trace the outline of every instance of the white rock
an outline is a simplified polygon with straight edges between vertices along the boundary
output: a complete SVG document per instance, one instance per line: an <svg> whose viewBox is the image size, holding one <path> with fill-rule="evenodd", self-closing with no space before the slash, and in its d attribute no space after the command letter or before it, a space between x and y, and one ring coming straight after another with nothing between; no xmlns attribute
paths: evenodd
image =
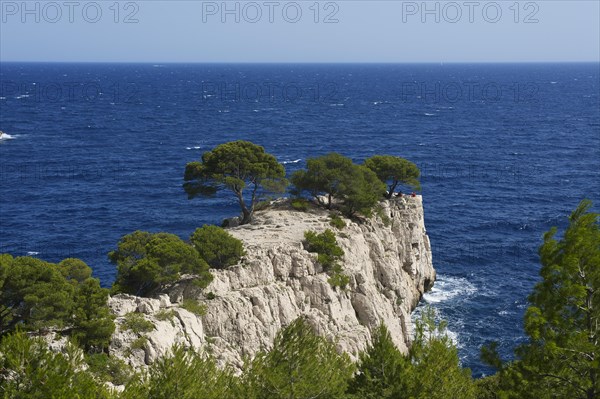
<svg viewBox="0 0 600 399"><path fill-rule="evenodd" d="M254 223L230 229L230 233L243 241L247 253L242 264L223 270L212 270L215 279L203 292L213 292L216 298L202 301L207 309L205 316L199 317L171 304L180 302L184 298L202 298L201 292L187 279L174 284L158 299L141 298L125 295L111 297L109 304L116 315L121 316L135 309L145 314L157 327L147 334L148 342L144 355L128 353L126 346L138 337L118 329L113 338L112 351L137 366L150 362L168 351L173 344L181 344L200 351L210 349L220 363L241 366L243 355L253 356L260 348L271 346L277 331L302 315L324 336L336 341L339 349L348 352L353 358L369 344L371 330L382 322L386 324L395 343L403 351L407 350L412 329L410 315L426 289L431 286L435 278L429 240L426 234L421 196L399 198L383 202L383 212L389 216L391 223L387 226L377 217L359 224L344 218L347 227L338 232L329 225L328 211L297 212L287 209L285 203L277 203L274 209L257 212ZM351 282L347 290L332 288L315 255L304 250L302 244L304 232L310 230L321 232L329 228L337 232L339 244L345 252L343 267ZM176 318L160 322L156 317L158 311L166 312L176 309Z"/></svg>

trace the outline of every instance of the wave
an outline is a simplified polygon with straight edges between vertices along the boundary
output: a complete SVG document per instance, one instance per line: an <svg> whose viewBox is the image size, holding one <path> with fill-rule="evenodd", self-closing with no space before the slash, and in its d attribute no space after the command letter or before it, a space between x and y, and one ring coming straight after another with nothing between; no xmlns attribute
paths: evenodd
<svg viewBox="0 0 600 399"><path fill-rule="evenodd" d="M282 161L281 163L285 165L288 164L295 164L300 162L302 160L300 159L295 159L297 160L289 161Z"/></svg>
<svg viewBox="0 0 600 399"><path fill-rule="evenodd" d="M1 131L0 132L0 141L2 141L14 139L16 138L16 136L10 135Z"/></svg>
<svg viewBox="0 0 600 399"><path fill-rule="evenodd" d="M424 294L423 297L424 302L430 304L436 304L448 301L458 297L464 298L472 295L477 291L477 287L463 277L454 277L439 275L433 286L432 290Z"/></svg>
<svg viewBox="0 0 600 399"><path fill-rule="evenodd" d="M424 113L425 116L433 116L436 114L430 113Z"/></svg>

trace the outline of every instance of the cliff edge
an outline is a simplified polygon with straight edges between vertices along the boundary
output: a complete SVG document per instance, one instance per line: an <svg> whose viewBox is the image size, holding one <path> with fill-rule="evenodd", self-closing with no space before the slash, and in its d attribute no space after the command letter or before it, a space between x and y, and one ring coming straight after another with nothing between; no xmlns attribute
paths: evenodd
<svg viewBox="0 0 600 399"><path fill-rule="evenodd" d="M170 349L173 343L211 352L221 364L242 365L244 356L252 356L260 349L271 345L277 331L304 314L320 334L335 340L339 349L347 352L354 358L370 342L370 331L382 322L386 324L397 347L405 352L412 336L411 313L425 291L431 287L435 278L429 240L425 228L421 196L396 198L381 203L382 208L378 215L359 223L344 218L347 226L339 231L329 225L329 212L321 209L304 212L292 210L287 201L279 201L267 210L256 212L254 223L227 230L242 241L247 252L240 264L224 270L211 270L215 280L203 291L184 279L170 286L155 298L144 298L121 294L110 298L109 305L116 316L117 329L111 343L110 350L136 367L150 363ZM304 232L309 230L321 232L329 228L335 231L338 243L344 250L343 270L351 278L346 290L331 287L326 274L316 260L317 255L303 249ZM155 328L145 333L135 332L125 328L126 314L139 311ZM203 308L201 317L181 307L184 298L196 298Z"/></svg>

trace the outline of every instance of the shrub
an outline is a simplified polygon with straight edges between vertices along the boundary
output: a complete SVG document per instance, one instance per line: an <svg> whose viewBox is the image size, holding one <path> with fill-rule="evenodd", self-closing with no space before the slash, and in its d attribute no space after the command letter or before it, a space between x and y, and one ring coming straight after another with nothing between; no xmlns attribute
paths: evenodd
<svg viewBox="0 0 600 399"><path fill-rule="evenodd" d="M216 297L216 295L212 292L208 292L206 295L206 299L211 300L215 299Z"/></svg>
<svg viewBox="0 0 600 399"><path fill-rule="evenodd" d="M145 318L143 314L139 313L135 313L131 312L133 313L128 313L125 317L122 325L125 330L130 330L137 334L139 334L152 331L155 327L153 323Z"/></svg>
<svg viewBox="0 0 600 399"><path fill-rule="evenodd" d="M173 309L168 310L164 309L156 313L155 317L160 321L162 321L171 320L176 317L176 313Z"/></svg>
<svg viewBox="0 0 600 399"><path fill-rule="evenodd" d="M197 275L200 286L205 286L213 279L208 270L208 265L193 247L187 244L174 234L160 233L154 234L141 231L137 231L123 237L120 241L116 250L109 253L109 260L117 266L117 276L112 292L122 292L139 295L145 295L167 283L176 281L182 272Z"/></svg>
<svg viewBox="0 0 600 399"><path fill-rule="evenodd" d="M346 227L346 224L343 219L342 219L337 215L331 215L330 218L330 225L340 230Z"/></svg>
<svg viewBox="0 0 600 399"><path fill-rule="evenodd" d="M89 354L85 356L85 361L88 366L88 370L102 381L105 382L110 382L116 385L123 385L127 383L132 376L132 370L130 366L121 359L102 353L98 353L96 354Z"/></svg>
<svg viewBox="0 0 600 399"><path fill-rule="evenodd" d="M328 229L324 232L319 234L311 231L305 232L305 248L310 252L318 253L317 261L322 265L324 270L330 276L328 280L331 286L336 287L345 288L351 279L343 273L342 267L339 263L344 255L342 248L338 245L334 233Z"/></svg>
<svg viewBox="0 0 600 399"><path fill-rule="evenodd" d="M198 228L193 234L190 239L193 245L200 256L209 265L214 268L220 269L237 264L242 256L244 255L244 251L242 242L220 227L205 224L202 228Z"/></svg>
<svg viewBox="0 0 600 399"><path fill-rule="evenodd" d="M350 277L343 273L342 267L339 265L335 265L329 273L330 277L328 280L329 284L333 287L339 287L343 289L348 285L350 281Z"/></svg>
<svg viewBox="0 0 600 399"><path fill-rule="evenodd" d="M130 346L130 350L143 350L148 341L148 339L146 336L142 336L140 337L139 337L132 342Z"/></svg>
<svg viewBox="0 0 600 399"><path fill-rule="evenodd" d="M322 233L318 234L312 231L306 231L304 235L305 239L304 245L307 251L319 254L318 255L318 261L323 267L325 271L330 270L342 257L344 253L342 249L338 246L334 233L329 229L328 229Z"/></svg>
<svg viewBox="0 0 600 399"><path fill-rule="evenodd" d="M293 198L290 203L291 207L295 210L304 212L308 210L309 208L310 203L305 199L301 198Z"/></svg>
<svg viewBox="0 0 600 399"><path fill-rule="evenodd" d="M198 316L204 316L206 313L207 309L206 305L198 303L196 300L190 299L184 299L181 305L181 307Z"/></svg>

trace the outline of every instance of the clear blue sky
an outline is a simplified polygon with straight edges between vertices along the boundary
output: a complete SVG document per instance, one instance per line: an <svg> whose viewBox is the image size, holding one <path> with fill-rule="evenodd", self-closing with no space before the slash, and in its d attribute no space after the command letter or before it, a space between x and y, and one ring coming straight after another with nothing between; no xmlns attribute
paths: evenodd
<svg viewBox="0 0 600 399"><path fill-rule="evenodd" d="M85 1L76 0L28 1L24 8L21 1L0 0L0 61L75 61L168 62L501 62L600 61L600 1L548 0L530 2L502 1L437 1L420 2L363 0L327 1L227 1L226 11L221 2L162 0L120 1L111 0Z"/></svg>

